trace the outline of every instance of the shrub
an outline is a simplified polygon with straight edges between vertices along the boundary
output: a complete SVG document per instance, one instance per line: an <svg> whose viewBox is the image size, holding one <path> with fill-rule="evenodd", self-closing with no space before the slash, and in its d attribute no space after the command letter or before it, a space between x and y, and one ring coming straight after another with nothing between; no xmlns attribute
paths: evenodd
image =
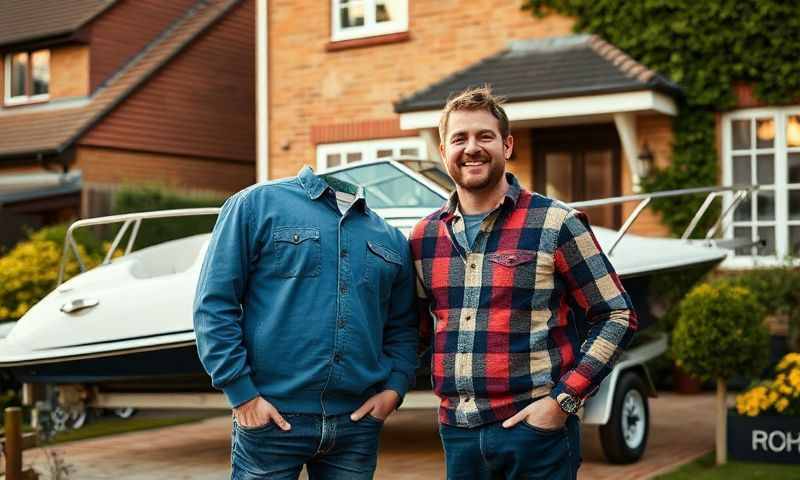
<svg viewBox="0 0 800 480"><path fill-rule="evenodd" d="M800 350L800 298L800 269L785 266L776 268L756 269L738 273L734 276L726 279L729 284L746 288L751 291L768 316L773 317L784 317L788 319L789 329L789 347L793 350Z"/></svg>
<svg viewBox="0 0 800 480"><path fill-rule="evenodd" d="M62 251L62 246L54 241L36 238L38 234L33 234L32 239L18 243L6 256L0 258L0 320L16 320L23 316L32 306L56 287ZM65 266L65 280L80 272L77 260L71 255ZM88 269L99 263L100 258L87 254L83 245L78 245L78 249Z"/></svg>
<svg viewBox="0 0 800 480"><path fill-rule="evenodd" d="M681 303L679 317L673 335L673 351L678 365L692 375L704 380L728 379L735 375L755 375L762 371L768 361L769 345L768 333L763 323L764 311L754 295L748 289L730 285L725 282L717 282L713 284L702 284L692 290Z"/></svg>
<svg viewBox="0 0 800 480"><path fill-rule="evenodd" d="M706 283L694 288L681 303L679 316L673 335L673 350L676 360L676 364L692 375L705 380L714 379L717 385L716 404L716 464L724 464L727 460L726 432L727 426L725 398L728 379L736 375L755 375L763 369L769 358L769 336L763 322L764 311L753 294L748 289L729 285L723 281L712 284Z"/></svg>
<svg viewBox="0 0 800 480"><path fill-rule="evenodd" d="M790 353L783 357L776 368L776 375L774 379L762 382L758 385L751 388L736 398L736 408L739 415L755 416L766 413L789 415L800 415L800 353Z"/></svg>
<svg viewBox="0 0 800 480"><path fill-rule="evenodd" d="M211 207L220 207L226 198L222 195L207 193L195 193L179 192L166 186L154 184L131 184L124 186L115 193L113 210L114 214L176 209ZM207 233L211 231L216 220L216 216L195 216L193 217L145 220L142 224L135 243L135 248L139 249L167 241L202 233Z"/></svg>

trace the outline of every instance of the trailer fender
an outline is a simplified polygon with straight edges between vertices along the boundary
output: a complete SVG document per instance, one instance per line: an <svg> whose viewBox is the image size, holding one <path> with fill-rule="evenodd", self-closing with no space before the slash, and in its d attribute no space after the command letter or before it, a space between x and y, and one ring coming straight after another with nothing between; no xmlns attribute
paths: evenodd
<svg viewBox="0 0 800 480"><path fill-rule="evenodd" d="M596 393L585 402L582 420L585 425L605 425L610 419L614 394L620 376L623 372L632 370L641 376L648 388L648 396L653 397L657 395L653 381L645 365L646 362L660 355L666 351L668 343L666 334L662 334L658 339L625 352L620 360L601 384Z"/></svg>

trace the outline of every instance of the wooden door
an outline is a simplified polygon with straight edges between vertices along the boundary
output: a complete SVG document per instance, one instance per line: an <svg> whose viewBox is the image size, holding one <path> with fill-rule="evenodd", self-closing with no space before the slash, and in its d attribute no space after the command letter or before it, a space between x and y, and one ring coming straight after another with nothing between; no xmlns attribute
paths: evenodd
<svg viewBox="0 0 800 480"><path fill-rule="evenodd" d="M536 190L542 194L567 202L611 197L621 195L621 152L618 136L614 126L604 124L575 126L564 128L535 129L531 131L534 157L534 170L533 175ZM621 226L621 210L619 206L605 206L585 209L592 224L615 229Z"/></svg>

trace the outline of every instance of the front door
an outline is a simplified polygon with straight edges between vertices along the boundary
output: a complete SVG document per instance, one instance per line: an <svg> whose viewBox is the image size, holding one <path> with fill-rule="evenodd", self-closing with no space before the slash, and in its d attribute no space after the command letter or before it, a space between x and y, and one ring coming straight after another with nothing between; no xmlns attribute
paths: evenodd
<svg viewBox="0 0 800 480"><path fill-rule="evenodd" d="M614 125L588 125L559 128L535 129L531 130L534 158L534 170L533 175L536 190L545 195L566 202L597 199L621 195L620 162L621 158L619 139ZM619 206L604 206L584 209L593 225L616 229L621 226L621 210Z"/></svg>

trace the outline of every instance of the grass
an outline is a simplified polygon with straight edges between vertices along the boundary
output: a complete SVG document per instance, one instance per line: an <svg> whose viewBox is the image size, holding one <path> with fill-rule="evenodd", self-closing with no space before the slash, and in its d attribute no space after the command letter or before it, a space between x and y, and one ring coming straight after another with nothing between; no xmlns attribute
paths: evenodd
<svg viewBox="0 0 800 480"><path fill-rule="evenodd" d="M209 415L191 415L172 417L145 417L139 418L135 417L127 419L112 417L97 419L76 430L59 433L47 444L51 445L123 433L153 429L195 422L209 417Z"/></svg>
<svg viewBox="0 0 800 480"><path fill-rule="evenodd" d="M730 461L725 465L719 467L715 466L715 453L711 452L693 462L688 464L673 472L656 477L656 480L737 480L742 479L795 480L800 479L800 465L789 465Z"/></svg>

